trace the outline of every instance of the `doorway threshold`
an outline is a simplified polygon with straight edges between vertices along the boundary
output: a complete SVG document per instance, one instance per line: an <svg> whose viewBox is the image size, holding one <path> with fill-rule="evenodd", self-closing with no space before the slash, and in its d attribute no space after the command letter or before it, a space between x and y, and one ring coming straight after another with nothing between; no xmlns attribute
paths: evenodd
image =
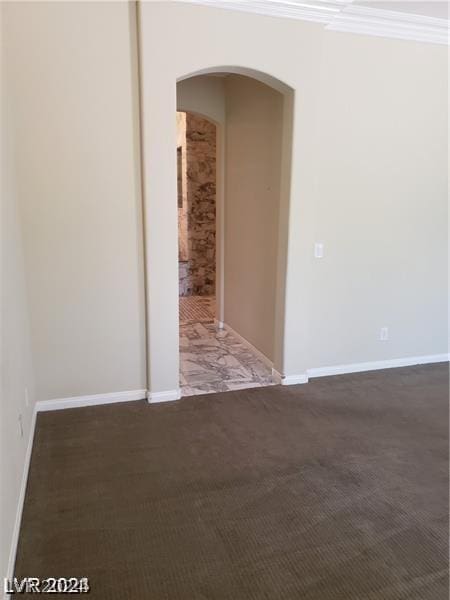
<svg viewBox="0 0 450 600"><path fill-rule="evenodd" d="M186 396L237 390L248 388L268 386L278 383L272 375L271 369L240 340L228 329L220 329L212 322L193 322L180 325L180 381L181 395Z"/></svg>

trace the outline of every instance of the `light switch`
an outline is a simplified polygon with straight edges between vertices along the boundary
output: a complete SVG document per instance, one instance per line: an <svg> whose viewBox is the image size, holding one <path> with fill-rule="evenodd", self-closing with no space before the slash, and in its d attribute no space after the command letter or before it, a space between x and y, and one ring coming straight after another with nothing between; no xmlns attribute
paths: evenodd
<svg viewBox="0 0 450 600"><path fill-rule="evenodd" d="M324 254L324 245L325 244L316 242L314 246L314 257L317 258L323 258Z"/></svg>

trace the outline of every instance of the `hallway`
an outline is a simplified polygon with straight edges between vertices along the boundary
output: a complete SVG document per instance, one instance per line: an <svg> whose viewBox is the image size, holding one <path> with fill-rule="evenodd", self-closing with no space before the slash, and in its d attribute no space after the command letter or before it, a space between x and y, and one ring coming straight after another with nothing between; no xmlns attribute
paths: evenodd
<svg viewBox="0 0 450 600"><path fill-rule="evenodd" d="M272 375L271 368L262 361L251 349L228 330L218 328L213 322L207 323L196 323L180 325L180 387L182 396L201 394L275 385L277 381Z"/></svg>

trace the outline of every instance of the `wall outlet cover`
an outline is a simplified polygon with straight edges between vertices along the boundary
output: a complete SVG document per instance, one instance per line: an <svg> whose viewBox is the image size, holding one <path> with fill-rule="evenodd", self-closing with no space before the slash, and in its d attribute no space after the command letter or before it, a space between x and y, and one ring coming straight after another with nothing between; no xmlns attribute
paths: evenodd
<svg viewBox="0 0 450 600"><path fill-rule="evenodd" d="M320 242L316 242L314 245L314 257L317 258L323 258L324 254L324 244Z"/></svg>
<svg viewBox="0 0 450 600"><path fill-rule="evenodd" d="M380 330L380 335L379 337L380 341L387 341L389 338L389 334L388 327L382 327Z"/></svg>

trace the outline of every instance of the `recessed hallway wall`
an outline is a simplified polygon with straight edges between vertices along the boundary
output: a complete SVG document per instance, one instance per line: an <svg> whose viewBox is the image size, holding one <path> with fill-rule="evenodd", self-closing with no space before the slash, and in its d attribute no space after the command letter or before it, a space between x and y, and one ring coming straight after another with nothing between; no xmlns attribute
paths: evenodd
<svg viewBox="0 0 450 600"><path fill-rule="evenodd" d="M284 115L283 106L283 95L271 87L250 77L230 74L225 80L226 114L225 199L225 276L224 295L225 321L273 362L274 358L274 343L276 312L276 294L278 279L278 233L281 198L282 136Z"/></svg>

